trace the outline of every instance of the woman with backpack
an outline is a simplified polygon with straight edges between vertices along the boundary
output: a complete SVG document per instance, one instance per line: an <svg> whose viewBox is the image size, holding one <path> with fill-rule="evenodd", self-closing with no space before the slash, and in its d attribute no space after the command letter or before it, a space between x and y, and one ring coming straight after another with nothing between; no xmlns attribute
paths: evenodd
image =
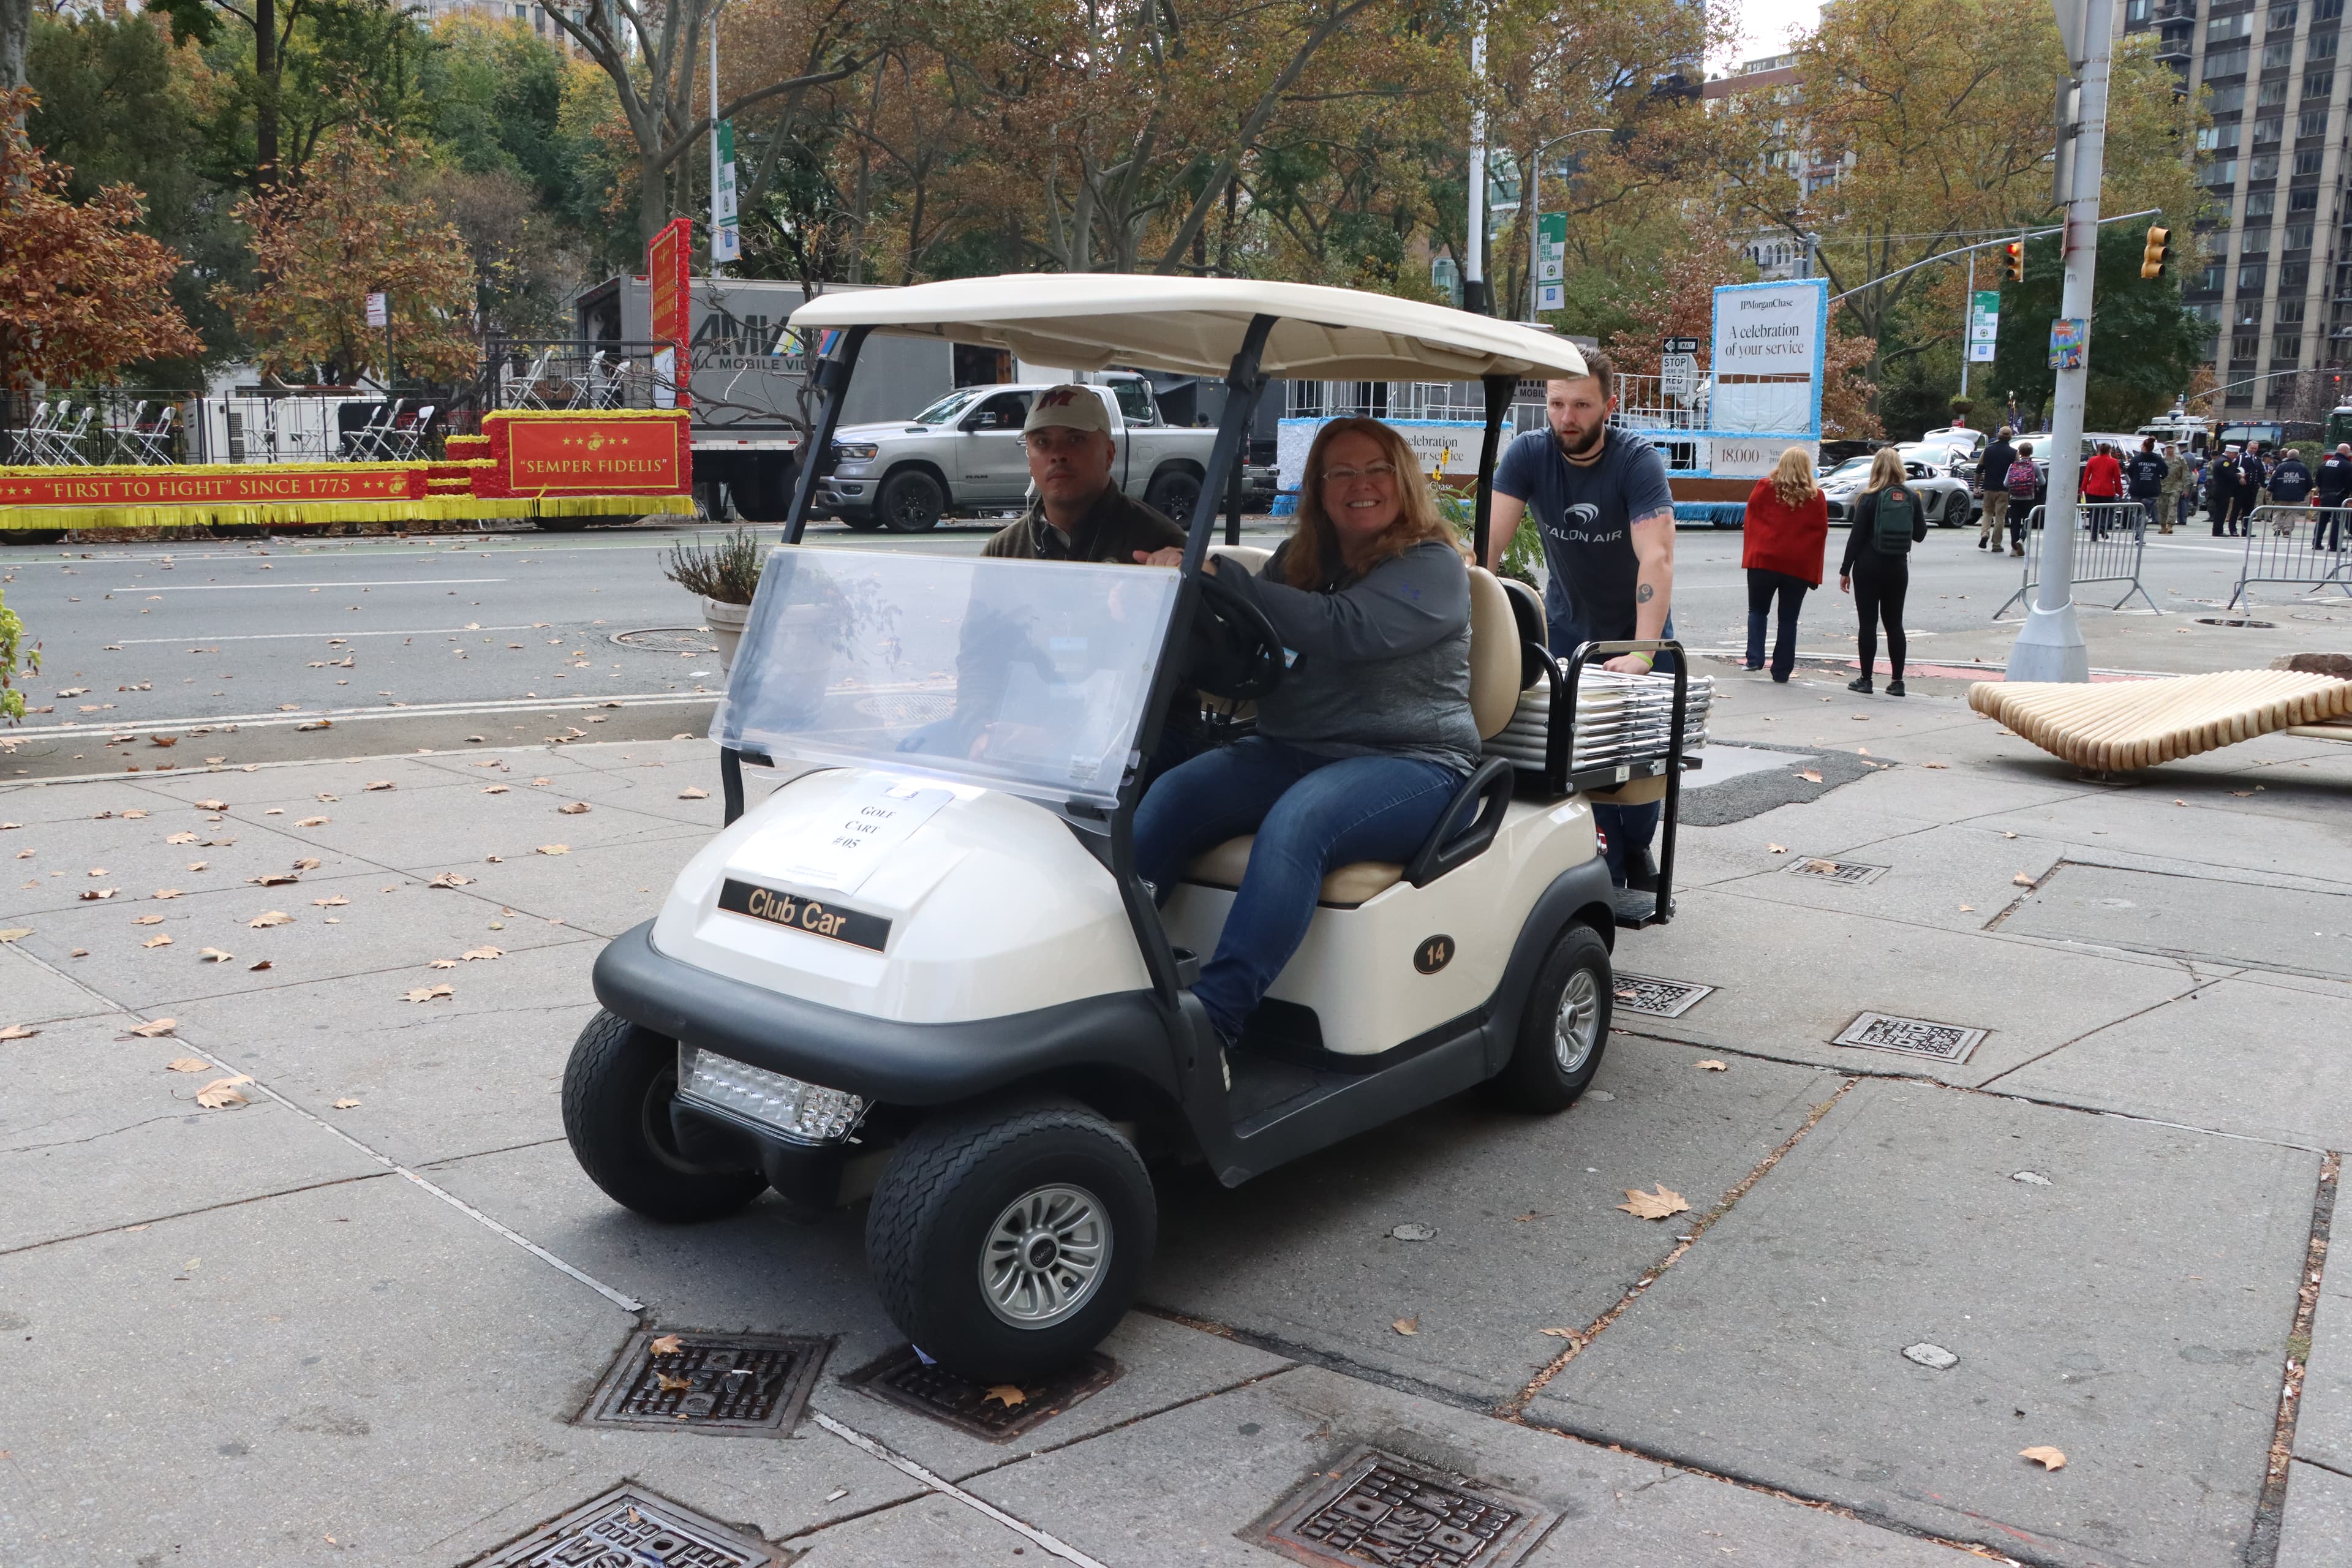
<svg viewBox="0 0 2352 1568"><path fill-rule="evenodd" d="M1802 447L1786 448L1771 475L1757 482L1747 502L1743 535L1743 563L1748 582L1749 611L1746 668L1763 668L1767 616L1778 597L1777 627L1770 661L1771 679L1786 684L1793 669L1799 614L1806 592L1820 585L1828 525L1826 500L1816 480L1811 458Z"/></svg>
<svg viewBox="0 0 2352 1568"><path fill-rule="evenodd" d="M1853 594L1860 618L1860 673L1848 689L1864 695L1873 692L1878 625L1884 620L1892 670L1886 694L1896 698L1906 694L1902 678L1906 650L1902 617L1908 580L1907 557L1912 545L1926 539L1926 518L1916 492L1907 482L1902 458L1889 446L1877 453L1863 494L1854 504L1840 573L1840 590Z"/></svg>
<svg viewBox="0 0 2352 1568"><path fill-rule="evenodd" d="M2010 498L2008 510L2011 552L2013 556L2024 556L2024 540L2029 530L2032 510L2041 501L2042 480L2040 472L2032 461L2033 446L2030 441L2019 444L2006 477L2006 486Z"/></svg>

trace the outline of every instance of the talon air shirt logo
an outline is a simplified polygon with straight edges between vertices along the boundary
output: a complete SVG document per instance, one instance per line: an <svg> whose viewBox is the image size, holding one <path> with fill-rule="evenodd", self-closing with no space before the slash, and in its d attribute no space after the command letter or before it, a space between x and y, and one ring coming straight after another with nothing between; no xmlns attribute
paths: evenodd
<svg viewBox="0 0 2352 1568"><path fill-rule="evenodd" d="M1455 942L1450 935L1439 934L1424 939L1415 950L1414 966L1418 972L1425 975L1434 974L1449 964L1455 952Z"/></svg>
<svg viewBox="0 0 2352 1568"><path fill-rule="evenodd" d="M881 952L888 936L891 922L886 918L824 904L818 900L745 883L730 878L724 881L719 900L719 909Z"/></svg>

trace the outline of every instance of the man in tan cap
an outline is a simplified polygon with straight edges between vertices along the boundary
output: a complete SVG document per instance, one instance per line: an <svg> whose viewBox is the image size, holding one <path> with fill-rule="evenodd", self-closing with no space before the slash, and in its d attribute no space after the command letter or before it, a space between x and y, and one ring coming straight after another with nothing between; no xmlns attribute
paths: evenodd
<svg viewBox="0 0 2352 1568"><path fill-rule="evenodd" d="M1115 447L1108 408L1098 388L1066 383L1038 393L1023 425L1023 439L1037 499L1027 512L992 536L982 551L988 556L1132 564L1140 553L1185 544L1185 530L1153 508L1123 493L1113 479Z"/></svg>

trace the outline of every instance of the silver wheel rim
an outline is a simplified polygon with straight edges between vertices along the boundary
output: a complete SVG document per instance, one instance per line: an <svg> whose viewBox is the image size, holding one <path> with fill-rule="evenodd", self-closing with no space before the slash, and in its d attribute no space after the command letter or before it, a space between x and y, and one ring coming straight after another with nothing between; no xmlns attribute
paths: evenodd
<svg viewBox="0 0 2352 1568"><path fill-rule="evenodd" d="M1599 991L1591 970L1580 968L1572 972L1564 987L1555 1021L1555 1055L1558 1067L1564 1075L1573 1075L1583 1068L1592 1052L1599 1035Z"/></svg>
<svg viewBox="0 0 2352 1568"><path fill-rule="evenodd" d="M1103 1204L1092 1193L1066 1184L1036 1187L1016 1198L1001 1212L984 1237L977 1271L983 1299L997 1318L1019 1329L1041 1329L1059 1323L1080 1310L1097 1291L1109 1259L1112 1241L1110 1222Z"/></svg>

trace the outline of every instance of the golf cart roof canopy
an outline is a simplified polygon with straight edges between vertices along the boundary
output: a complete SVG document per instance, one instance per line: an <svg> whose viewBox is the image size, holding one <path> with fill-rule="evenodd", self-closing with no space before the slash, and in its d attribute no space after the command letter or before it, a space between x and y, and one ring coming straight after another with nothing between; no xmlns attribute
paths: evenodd
<svg viewBox="0 0 2352 1568"><path fill-rule="evenodd" d="M1575 344L1535 329L1444 307L1349 289L1285 282L1108 274L1016 274L820 295L793 312L790 324L797 331L868 326L878 331L1006 348L1026 362L1093 372L1114 364L1214 378L1225 375L1255 316L1276 318L1258 365L1267 377L1300 380L1467 381L1491 376L1579 378L1589 372Z"/></svg>

